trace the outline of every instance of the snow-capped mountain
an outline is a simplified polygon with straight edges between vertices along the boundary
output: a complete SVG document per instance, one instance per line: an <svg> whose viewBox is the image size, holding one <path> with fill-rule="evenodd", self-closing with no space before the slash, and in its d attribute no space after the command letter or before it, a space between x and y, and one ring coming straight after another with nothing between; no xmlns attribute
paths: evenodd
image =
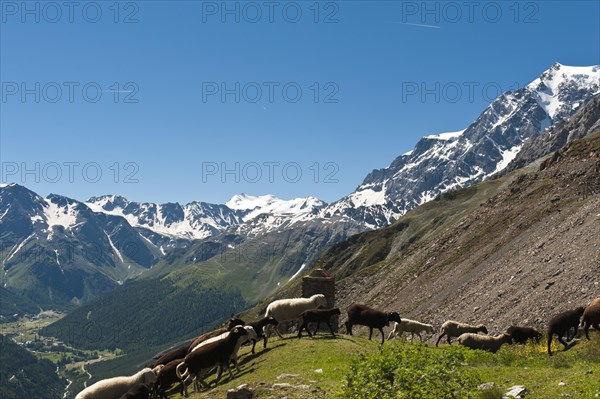
<svg viewBox="0 0 600 399"><path fill-rule="evenodd" d="M260 233L251 226L260 225L260 231L270 231L287 223L291 223L313 217L319 209L326 205L323 201L313 197L299 198L284 200L272 195L256 196L240 194L232 197L225 205L200 202L193 202L183 205L176 203L159 204L134 202L116 194L90 198L86 203L94 211L123 217L156 245L160 247L164 245L173 246L172 241L177 239L190 240L204 239L226 231L256 235Z"/></svg>
<svg viewBox="0 0 600 399"><path fill-rule="evenodd" d="M0 256L3 270L2 287L13 289L42 305L70 303L92 298L153 266L158 260L157 251L122 217L93 212L86 204L63 196L52 194L44 198L20 185L12 184L0 187L0 241L2 245Z"/></svg>
<svg viewBox="0 0 600 399"><path fill-rule="evenodd" d="M318 217L319 210L326 206L326 203L314 197L297 198L289 200L282 200L272 195L256 196L252 196L244 194L239 194L232 197L226 204L229 207L245 213L243 217L244 223L239 224L228 229L228 232L247 237L254 237L274 231L290 227L300 222L312 220Z"/></svg>
<svg viewBox="0 0 600 399"><path fill-rule="evenodd" d="M212 204L201 202L193 202L183 205L176 203L155 204L151 203L141 203L130 201L119 195L106 195L91 198L85 203L94 211L123 217L134 227L148 230L155 233L172 238L191 239L202 239L213 235L233 225L241 223L244 213L232 209L224 205Z"/></svg>
<svg viewBox="0 0 600 399"><path fill-rule="evenodd" d="M364 223L367 228L376 228L389 224L411 209L434 198L441 193L470 185L483 180L502 170L514 159L528 139L538 136L551 126L574 113L600 91L600 66L582 67L571 67L556 63L538 78L526 86L513 92L506 92L493 101L475 121L464 130L423 137L412 151L395 159L389 167L372 171L354 192L322 209L321 216L343 215Z"/></svg>

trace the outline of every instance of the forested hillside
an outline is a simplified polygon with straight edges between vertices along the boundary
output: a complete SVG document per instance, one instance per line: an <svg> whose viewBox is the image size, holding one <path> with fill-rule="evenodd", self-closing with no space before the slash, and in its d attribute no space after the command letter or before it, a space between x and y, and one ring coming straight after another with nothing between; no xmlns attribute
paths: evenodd
<svg viewBox="0 0 600 399"><path fill-rule="evenodd" d="M22 348L4 335L0 335L0 398L5 399L52 399L61 398L65 384L58 376L55 372L56 366L50 361L43 359L38 359L28 351Z"/></svg>

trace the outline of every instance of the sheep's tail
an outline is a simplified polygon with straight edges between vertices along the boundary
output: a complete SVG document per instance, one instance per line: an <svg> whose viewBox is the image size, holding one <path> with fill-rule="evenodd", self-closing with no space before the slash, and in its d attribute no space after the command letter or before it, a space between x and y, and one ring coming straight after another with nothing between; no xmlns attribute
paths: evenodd
<svg viewBox="0 0 600 399"><path fill-rule="evenodd" d="M181 380L184 380L189 374L189 370L185 362L181 362L176 368L176 373L177 377ZM181 369L183 367L185 367L185 370L182 374Z"/></svg>

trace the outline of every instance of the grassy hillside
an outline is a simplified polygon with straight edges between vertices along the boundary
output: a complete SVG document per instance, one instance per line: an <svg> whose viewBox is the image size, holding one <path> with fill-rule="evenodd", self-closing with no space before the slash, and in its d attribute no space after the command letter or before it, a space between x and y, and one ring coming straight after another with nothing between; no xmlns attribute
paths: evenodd
<svg viewBox="0 0 600 399"><path fill-rule="evenodd" d="M231 381L226 376L218 387L205 392L191 394L192 398L205 399L225 396L227 390L247 383L262 398L314 399L325 398L412 398L499 398L513 385L524 385L529 392L528 398L548 399L568 397L591 398L600 393L600 385L597 378L600 372L600 334L594 332L591 343L584 339L576 342L570 350L557 352L552 358L547 355L543 343L524 346L505 346L496 354L469 350L456 345L442 345L438 348L425 344L403 342L397 340L386 343L381 351L377 343L364 338L340 335L335 339L322 335L315 339L288 337L271 341L267 349L251 356L248 348L241 348L241 373ZM496 387L484 392L478 392L477 385L493 381Z"/></svg>

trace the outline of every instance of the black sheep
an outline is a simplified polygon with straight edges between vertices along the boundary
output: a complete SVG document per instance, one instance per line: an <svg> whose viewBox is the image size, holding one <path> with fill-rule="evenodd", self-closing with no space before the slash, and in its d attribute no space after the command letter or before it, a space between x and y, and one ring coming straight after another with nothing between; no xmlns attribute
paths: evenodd
<svg viewBox="0 0 600 399"><path fill-rule="evenodd" d="M252 349L252 353L255 354L255 346L257 341L262 338L264 342L263 348L266 348L267 344L267 338L264 334L264 327L268 325L272 325L277 326L278 322L272 316L268 316L263 318L256 322L248 323L247 325L252 327L257 335L257 339L252 339L253 344Z"/></svg>
<svg viewBox="0 0 600 399"><path fill-rule="evenodd" d="M122 395L119 399L150 399L150 390L147 385L142 383L138 383L133 386L128 392Z"/></svg>
<svg viewBox="0 0 600 399"><path fill-rule="evenodd" d="M542 334L538 332L538 331L531 327L512 326L507 329L506 333L511 336L513 341L518 344L524 344L530 339L534 340L539 343Z"/></svg>
<svg viewBox="0 0 600 399"><path fill-rule="evenodd" d="M363 325L369 327L369 341L372 337L373 328L377 328L380 332L382 336L382 345L385 339L383 329L384 326L389 326L390 321L401 322L400 315L396 312L386 313L371 308L365 305L357 304L352 304L348 309L348 321L345 323L348 335L352 335L352 325Z"/></svg>
<svg viewBox="0 0 600 399"><path fill-rule="evenodd" d="M303 322L298 331L298 338L300 338L302 330L305 328L309 336L316 335L319 328L320 323L326 323L330 330L332 335L335 337L335 334L332 327L330 323L331 317L335 315L340 315L341 313L339 308L334 308L332 309L313 309L305 311L300 315L302 318ZM309 323L314 322L318 323L312 335L308 327Z"/></svg>
<svg viewBox="0 0 600 399"><path fill-rule="evenodd" d="M552 356L551 347L552 338L554 334L558 334L558 341L565 346L565 351L568 347L567 343L563 339L564 334L568 332L573 327L577 328L579 324L580 319L584 312L584 307L578 307L578 308L558 314L550 320L548 328L548 339L547 346L548 354Z"/></svg>
<svg viewBox="0 0 600 399"><path fill-rule="evenodd" d="M176 367L185 360L182 358L180 359L176 359L164 365L164 367L159 371L157 375L156 388L156 393L159 398L166 399L166 390L172 385L180 381L176 374ZM184 395L183 382L180 386L180 392L183 397L183 393Z"/></svg>

